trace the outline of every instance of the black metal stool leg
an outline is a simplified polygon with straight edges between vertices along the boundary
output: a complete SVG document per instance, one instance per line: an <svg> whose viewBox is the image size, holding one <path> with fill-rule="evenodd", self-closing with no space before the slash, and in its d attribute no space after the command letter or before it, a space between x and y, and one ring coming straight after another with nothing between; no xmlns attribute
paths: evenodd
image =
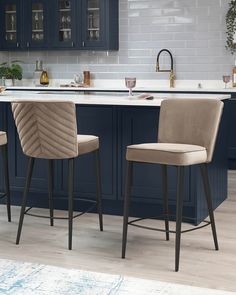
<svg viewBox="0 0 236 295"><path fill-rule="evenodd" d="M72 250L72 237L73 219L73 189L74 171L74 159L69 159L68 162L68 214L69 220L68 218L69 224L69 229L68 246L69 250Z"/></svg>
<svg viewBox="0 0 236 295"><path fill-rule="evenodd" d="M3 167L3 171L5 186L6 199L7 205L7 209L8 221L11 222L11 204L10 191L9 176L8 159L8 145L6 144L1 147L2 149Z"/></svg>
<svg viewBox="0 0 236 295"><path fill-rule="evenodd" d="M49 202L50 218L50 225L52 226L54 225L54 221L53 219L54 215L53 208L53 160L48 160L48 194Z"/></svg>
<svg viewBox="0 0 236 295"><path fill-rule="evenodd" d="M126 249L127 239L128 222L129 214L129 208L131 191L132 181L133 163L129 161L127 163L126 182L125 194L124 205L123 227L123 231L122 248L122 258L125 258Z"/></svg>
<svg viewBox="0 0 236 295"><path fill-rule="evenodd" d="M177 167L177 187L176 206L176 232L175 251L175 271L177 272L179 269L180 252L181 234L182 215L183 207L183 201L184 181L184 167Z"/></svg>
<svg viewBox="0 0 236 295"><path fill-rule="evenodd" d="M96 150L95 153L95 162L96 168L95 166L96 172L96 188L97 206L98 213L99 215L99 219L100 231L103 231L103 223L102 206L102 201L101 184L101 176L100 159L99 150Z"/></svg>
<svg viewBox="0 0 236 295"><path fill-rule="evenodd" d="M208 209L211 225L214 242L215 248L217 250L219 250L218 240L217 238L216 227L215 222L213 209L212 202L210 185L209 180L207 166L207 164L202 164L201 166L200 164L201 173L204 187L205 193Z"/></svg>
<svg viewBox="0 0 236 295"><path fill-rule="evenodd" d="M169 214L168 205L168 180L167 169L167 165L161 165L162 175L162 180L163 198L163 212L165 215L165 222L166 238L167 242L169 239L169 221L168 212Z"/></svg>
<svg viewBox="0 0 236 295"><path fill-rule="evenodd" d="M26 205L29 189L31 181L33 169L35 159L33 158L29 158L27 173L26 179L25 186L24 190L22 203L20 216L17 235L16 242L16 244L19 244L22 228L24 217Z"/></svg>

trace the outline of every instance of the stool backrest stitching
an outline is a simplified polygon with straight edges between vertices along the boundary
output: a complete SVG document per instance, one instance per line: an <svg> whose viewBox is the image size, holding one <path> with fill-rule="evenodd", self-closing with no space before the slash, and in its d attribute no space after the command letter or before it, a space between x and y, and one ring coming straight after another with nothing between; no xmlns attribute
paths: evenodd
<svg viewBox="0 0 236 295"><path fill-rule="evenodd" d="M78 156L77 131L76 113L75 104L69 101L37 101L20 101L12 102L12 109L14 118L23 152L28 156L36 158L53 159L60 159L73 158Z"/></svg>

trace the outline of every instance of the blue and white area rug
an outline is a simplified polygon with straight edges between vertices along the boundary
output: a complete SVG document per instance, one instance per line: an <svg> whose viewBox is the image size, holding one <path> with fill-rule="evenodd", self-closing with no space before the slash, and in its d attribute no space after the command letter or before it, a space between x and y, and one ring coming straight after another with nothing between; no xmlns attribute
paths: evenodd
<svg viewBox="0 0 236 295"><path fill-rule="evenodd" d="M9 295L89 295L232 295L236 293L205 289L154 281L148 280L144 280L128 277L124 277L116 275L112 275L76 270L71 270L55 267L36 264L26 263L0 259L0 294Z"/></svg>

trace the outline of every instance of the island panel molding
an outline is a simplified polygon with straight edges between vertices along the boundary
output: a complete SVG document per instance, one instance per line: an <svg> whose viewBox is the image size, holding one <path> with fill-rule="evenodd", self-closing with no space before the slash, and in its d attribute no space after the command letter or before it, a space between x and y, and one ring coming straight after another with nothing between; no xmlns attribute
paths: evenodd
<svg viewBox="0 0 236 295"><path fill-rule="evenodd" d="M109 95L104 97L87 94L83 96L64 94L60 99L74 99L76 103L78 128L80 134L93 134L99 136L101 144L101 167L104 213L123 215L123 209L125 156L126 146L143 142L157 142L158 121L161 99L157 99L156 105L132 105L134 101L129 101L129 104L125 104L125 98L120 98L120 105L108 103L115 98ZM5 95L0 95L0 129L8 132L10 180L13 204L20 204L24 185L27 159L22 153L11 110L10 102L17 99L39 97L44 100L54 98L58 99L59 95L46 94L20 93L10 93L10 97ZM158 166L145 165L135 170L134 181L133 199L131 211L131 216L139 216L143 217L159 215L162 211L161 171ZM213 188L213 203L215 208L221 204L227 197L227 171L228 167L227 156L227 142L228 96L214 95L212 99L224 99L225 106L216 146L214 159L209 168L210 181ZM184 215L189 218L184 220L197 225L208 215L198 165L189 169L186 175L184 206ZM75 197L85 198L92 198L95 191L95 176L88 168L92 162L88 155L76 162ZM34 172L28 205L48 208L46 162L42 160L37 163ZM67 209L66 170L63 174L64 161L55 161L55 174L54 178L55 192L55 207L59 209ZM168 170L170 175L169 184L169 190L170 212L175 213L176 173L174 168ZM75 210L86 210L86 203L75 201ZM4 186L0 176L0 189ZM188 95L188 97L195 97L200 95ZM98 102L103 99L102 104Z"/></svg>

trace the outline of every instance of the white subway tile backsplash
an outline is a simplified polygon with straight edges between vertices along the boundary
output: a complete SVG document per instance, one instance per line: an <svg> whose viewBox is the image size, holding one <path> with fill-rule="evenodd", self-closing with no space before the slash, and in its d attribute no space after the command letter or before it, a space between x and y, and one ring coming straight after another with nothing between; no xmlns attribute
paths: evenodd
<svg viewBox="0 0 236 295"><path fill-rule="evenodd" d="M209 43L208 40L187 40L186 43L186 47L189 48L207 48L209 47Z"/></svg>
<svg viewBox="0 0 236 295"><path fill-rule="evenodd" d="M63 79L72 79L74 73L78 73L84 70L91 70L93 78L102 79L121 79L128 75L135 76L139 79L152 79L159 80L168 78L168 73L155 73L156 56L159 50L166 47L173 52L177 79L201 79L221 79L222 75L230 73L233 63L233 57L225 48L226 36L225 15L228 8L229 0L120 0L120 50L112 52L75 51L63 50L59 51L5 52L0 53L0 62L10 59L18 59L23 61L24 77L32 78L36 59L42 59L52 78ZM163 62L166 66L170 61L163 57Z"/></svg>

